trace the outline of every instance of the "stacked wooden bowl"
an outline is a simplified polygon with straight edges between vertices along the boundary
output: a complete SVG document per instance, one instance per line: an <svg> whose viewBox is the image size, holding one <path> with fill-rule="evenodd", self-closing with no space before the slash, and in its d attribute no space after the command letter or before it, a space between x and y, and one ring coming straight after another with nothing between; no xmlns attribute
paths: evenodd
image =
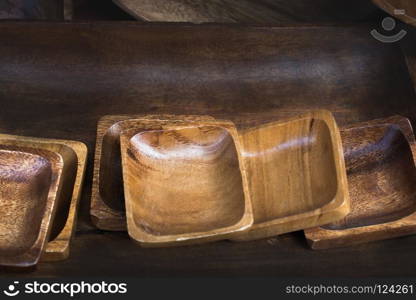
<svg viewBox="0 0 416 300"><path fill-rule="evenodd" d="M37 264L40 259L47 261L54 261L66 259L69 254L70 243L75 230L77 212L86 163L87 149L83 143L73 141L23 137L1 134L0 139L0 212L1 219L0 232L0 265L15 267L29 267Z"/></svg>

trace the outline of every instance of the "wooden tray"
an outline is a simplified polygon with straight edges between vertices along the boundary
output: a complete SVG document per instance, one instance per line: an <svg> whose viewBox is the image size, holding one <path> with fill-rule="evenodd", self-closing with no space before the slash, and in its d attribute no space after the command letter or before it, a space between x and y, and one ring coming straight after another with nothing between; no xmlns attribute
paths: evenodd
<svg viewBox="0 0 416 300"><path fill-rule="evenodd" d="M252 208L247 186L246 174L241 158L241 149L236 128L231 121L204 120L196 122L170 123L160 126L162 130L153 130L134 128L123 131L120 138L128 231L130 236L142 245L151 247L190 244L219 240L228 237L251 226L253 222Z"/></svg>
<svg viewBox="0 0 416 300"><path fill-rule="evenodd" d="M313 229L305 230L305 235L313 249L320 249L344 246L407 235L416 233L416 169L415 164L416 150L414 134L408 119L398 116L382 119L356 125L342 130L342 134L348 177L349 189L351 200L351 212L341 221Z"/></svg>
<svg viewBox="0 0 416 300"><path fill-rule="evenodd" d="M252 240L274 236L284 233L311 227L341 219L349 212L349 200L345 168L341 141L338 128L334 119L330 112L322 110L304 114L298 117L287 120L277 121L247 130L241 133L243 148L242 154L248 177L250 197L252 201L254 216L254 224L250 229L235 235L234 240Z"/></svg>
<svg viewBox="0 0 416 300"><path fill-rule="evenodd" d="M121 164L120 141L120 135L123 130L128 128L155 129L160 129L163 124L167 122L173 123L175 120L184 120L189 121L196 120L213 119L208 116L185 116L163 115L115 115L111 116L105 116L100 119L98 123L96 147L94 165L94 176L93 180L90 212L93 224L102 230L119 231L123 231L127 229L125 210L125 206Z"/></svg>
<svg viewBox="0 0 416 300"><path fill-rule="evenodd" d="M40 255L38 251L44 250L41 257L41 261L52 261L61 260L67 258L69 254L70 242L76 227L76 218L78 205L86 163L87 149L83 143L73 141L35 138L0 134L0 149L13 148L23 152L29 149L31 153L37 151L34 153L44 152L48 154L44 159L48 160L50 155L59 159L59 177L54 180L61 180L60 184L56 183L56 205L52 206L48 204L47 210L44 216L45 220L41 227L42 237L47 243L43 249L42 243L37 246L36 259L32 259L24 263L25 266L35 264Z"/></svg>

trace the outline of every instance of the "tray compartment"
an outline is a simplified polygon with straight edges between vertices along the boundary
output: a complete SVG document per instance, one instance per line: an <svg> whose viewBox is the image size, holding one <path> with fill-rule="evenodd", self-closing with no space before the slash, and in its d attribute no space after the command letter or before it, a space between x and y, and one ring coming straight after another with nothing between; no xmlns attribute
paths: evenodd
<svg viewBox="0 0 416 300"><path fill-rule="evenodd" d="M185 126L170 126L161 130L138 131L134 129L123 132L121 138L121 146L123 162L123 173L129 234L144 245L162 245L200 242L200 241L220 239L226 235L247 228L252 222L251 205L246 196L245 172L241 166L238 141L235 140L236 132L231 123L223 123L213 122L221 125L210 124L208 120L205 124L196 124Z"/></svg>
<svg viewBox="0 0 416 300"><path fill-rule="evenodd" d="M291 119L274 122L247 130L241 134L243 146L243 158L247 171L250 196L252 200L254 213L254 225L248 230L238 235L236 240L251 240L263 238L310 227L317 223L324 224L330 220L335 221L345 216L349 211L349 202L341 142L337 126L330 112L326 111L315 111Z"/></svg>

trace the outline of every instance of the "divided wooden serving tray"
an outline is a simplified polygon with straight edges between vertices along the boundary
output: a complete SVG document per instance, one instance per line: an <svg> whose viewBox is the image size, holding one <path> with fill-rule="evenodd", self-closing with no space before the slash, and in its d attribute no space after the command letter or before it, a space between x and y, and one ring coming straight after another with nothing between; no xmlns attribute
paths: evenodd
<svg viewBox="0 0 416 300"><path fill-rule="evenodd" d="M349 208L345 169L339 131L331 113L327 111L316 111L292 118L266 124L237 132L232 122L215 120L205 116L187 118L191 121L180 121L181 116L106 116L99 122L95 163L93 198L91 204L91 214L96 225L101 229L120 230L126 229L122 202L126 198L127 222L130 235L145 246L167 245L218 239L251 240L316 226L340 219L349 212ZM118 206L104 201L105 191L99 186L103 177L107 179L106 190L111 186L112 200L118 201ZM120 154L123 158L124 196L120 187L121 181L112 181L122 168L119 161ZM248 201L254 206L254 226L248 221L250 212L247 206ZM221 160L221 151L228 153L226 158ZM228 141L224 149L222 139ZM228 174L223 180L221 174Z"/></svg>
<svg viewBox="0 0 416 300"><path fill-rule="evenodd" d="M84 174L87 151L86 146L79 142L49 139L33 138L0 134L0 203L1 225L0 265L7 266L30 266L36 264L39 260L50 261L64 259L69 255L70 240L75 230L76 213Z"/></svg>
<svg viewBox="0 0 416 300"><path fill-rule="evenodd" d="M319 249L344 246L407 235L416 233L416 150L414 134L408 119L398 116L377 120L359 124L343 129L341 133L345 156L351 201L351 212L340 221L316 228L305 230L305 235L312 248Z"/></svg>

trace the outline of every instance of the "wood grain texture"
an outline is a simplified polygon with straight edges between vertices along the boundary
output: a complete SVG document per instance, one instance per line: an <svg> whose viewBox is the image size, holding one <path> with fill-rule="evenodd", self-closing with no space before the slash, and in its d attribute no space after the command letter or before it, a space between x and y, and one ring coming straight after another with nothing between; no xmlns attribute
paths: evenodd
<svg viewBox="0 0 416 300"><path fill-rule="evenodd" d="M243 241L259 239L315 226L314 224L324 224L341 219L350 211L347 180L341 141L338 128L330 112L322 110L308 113L288 120L283 120L248 129L240 134L243 147L242 157L247 171L250 197L252 201L254 214L254 223L251 228L236 235L233 239Z"/></svg>
<svg viewBox="0 0 416 300"><path fill-rule="evenodd" d="M124 23L76 23L72 24L4 22L0 24L0 104L0 131L12 134L53 138L63 137L84 142L91 149L95 149L97 121L105 114L206 114L233 120L240 129L245 123L260 124L297 114L307 109L325 108L332 110L339 126L399 114L415 121L416 98L404 57L398 44L384 45L368 36L373 25L349 26L273 27L201 25L197 26ZM127 234L97 231L90 221L90 199L93 168L89 163L82 200L76 238L70 258L63 262L38 264L37 270L25 275L31 277L99 275L104 276L229 275L302 276L319 274L330 276L415 276L416 265L412 257L416 245L413 237L358 246L315 253L307 248L303 237L297 233L280 236L274 239L240 243L221 242L195 246L166 249L143 249L132 243ZM93 150L88 159L93 161ZM11 273L0 273L7 277Z"/></svg>
<svg viewBox="0 0 416 300"><path fill-rule="evenodd" d="M197 28L181 25L98 24L72 24L68 26L37 23L23 30L20 23L2 23L0 39L11 41L9 47L0 47L3 76L0 80L3 86L0 96L8 101L7 113L2 116L4 125L13 128L10 124L22 111L21 106L38 100L40 104L36 116L26 111L25 116L35 119L49 116L47 106L52 110L61 105L57 99L59 94L67 104L65 111L50 119L53 125L49 136L58 137L70 113L82 119L74 124L77 128L66 132L80 132L74 136L87 137L89 145L93 145L93 135L83 133L86 126L94 129L99 117L106 114L127 113L162 113L170 112L177 114L207 113L211 115L239 113L263 113L269 116L296 113L310 109L326 108L332 111L340 124L388 116L392 113L400 113L410 117L414 114L414 92L403 56L398 45L382 45L367 35L371 27L315 27L275 28L202 25ZM39 122L30 121L27 131L34 134L43 128ZM33 48L33 56L26 58L24 48L30 44ZM88 97L88 107L81 109L84 97ZM118 46L128 42L129 47ZM50 72L50 66L55 66L54 72ZM44 48L51 52L46 56Z"/></svg>
<svg viewBox="0 0 416 300"><path fill-rule="evenodd" d="M77 212L82 189L83 180L86 167L87 149L84 143L74 141L14 136L10 135L0 134L0 142L4 145L12 145L17 144L23 147L39 149L53 153L61 158L62 162L61 181L61 185L56 197L56 211L54 217L49 225L51 228L47 243L41 257L41 261L54 261L66 259L69 255L70 246L71 240L76 230L76 226Z"/></svg>
<svg viewBox="0 0 416 300"><path fill-rule="evenodd" d="M97 138L94 165L94 173L90 212L94 225L101 229L118 231L127 229L125 213L124 191L123 187L121 163L120 140L120 135L123 130L130 128L154 130L161 129L164 124L177 122L181 120L189 121L196 120L213 119L208 116L193 116L189 115L185 116L175 115L115 115L113 116L104 116L99 120L97 128Z"/></svg>
<svg viewBox="0 0 416 300"><path fill-rule="evenodd" d="M161 130L150 130L143 128L127 129L121 133L120 138L128 231L130 236L144 246L152 247L191 244L224 239L251 226L253 222L253 217L245 170L241 158L241 148L237 131L232 122L213 120L190 122L171 122L161 126Z"/></svg>
<svg viewBox="0 0 416 300"><path fill-rule="evenodd" d="M359 21L366 20L376 13L375 7L367 0L334 1L332 0L314 0L313 2L306 0L295 0L291 1L275 0L112 0L118 5L126 11L140 20L166 22L183 22L202 23L207 22L230 23L281 23L288 24L300 22L311 22L348 21Z"/></svg>
<svg viewBox="0 0 416 300"><path fill-rule="evenodd" d="M373 2L385 11L395 17L398 18L402 21L414 26L416 25L416 2L412 0L373 0ZM399 9L404 13L397 13Z"/></svg>
<svg viewBox="0 0 416 300"><path fill-rule="evenodd" d="M0 265L12 267L30 267L37 264L51 231L51 227L59 201L58 197L62 187L63 169L63 158L57 153L37 147L30 147L26 144L20 142L18 137L11 138L7 137L0 137L0 203L1 207L0 240Z"/></svg>
<svg viewBox="0 0 416 300"><path fill-rule="evenodd" d="M395 237L416 233L416 169L415 164L416 146L413 131L409 121L405 118L399 116L355 125L342 131L342 136L348 175L349 189L351 200L351 212L343 220L320 227L304 231L306 236L313 249L337 247Z"/></svg>

